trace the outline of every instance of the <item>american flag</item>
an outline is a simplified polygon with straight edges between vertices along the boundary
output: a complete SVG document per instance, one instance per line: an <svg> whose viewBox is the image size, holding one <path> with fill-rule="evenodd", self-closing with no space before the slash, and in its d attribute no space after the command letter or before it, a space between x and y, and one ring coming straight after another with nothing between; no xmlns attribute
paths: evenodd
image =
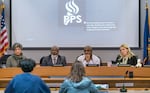
<svg viewBox="0 0 150 93"><path fill-rule="evenodd" d="M8 45L9 47L8 38L7 31L5 23L5 19L4 10L5 5L4 7L4 2L1 6L1 11L2 9L1 14L1 24L0 37L0 57L1 57L5 54L7 53Z"/></svg>

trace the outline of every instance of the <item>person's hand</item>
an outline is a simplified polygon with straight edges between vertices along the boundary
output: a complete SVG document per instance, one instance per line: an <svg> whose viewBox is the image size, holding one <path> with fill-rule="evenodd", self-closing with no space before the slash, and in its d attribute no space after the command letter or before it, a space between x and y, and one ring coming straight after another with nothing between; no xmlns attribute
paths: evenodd
<svg viewBox="0 0 150 93"><path fill-rule="evenodd" d="M85 59L88 63L91 59L90 54L85 54Z"/></svg>

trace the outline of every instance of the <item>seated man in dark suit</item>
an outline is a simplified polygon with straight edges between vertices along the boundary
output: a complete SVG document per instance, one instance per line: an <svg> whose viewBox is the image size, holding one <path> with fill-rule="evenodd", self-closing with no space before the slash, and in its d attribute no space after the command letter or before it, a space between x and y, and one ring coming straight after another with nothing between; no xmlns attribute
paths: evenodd
<svg viewBox="0 0 150 93"><path fill-rule="evenodd" d="M42 66L50 66L59 65L66 66L66 60L65 56L63 56L59 55L59 47L55 46L53 46L50 51L52 53L50 55L43 58L41 63L39 64Z"/></svg>

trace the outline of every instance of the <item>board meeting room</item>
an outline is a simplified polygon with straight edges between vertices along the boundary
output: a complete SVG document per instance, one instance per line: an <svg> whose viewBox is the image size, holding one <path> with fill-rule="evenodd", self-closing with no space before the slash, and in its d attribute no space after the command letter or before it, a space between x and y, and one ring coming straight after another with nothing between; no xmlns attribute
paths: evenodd
<svg viewBox="0 0 150 93"><path fill-rule="evenodd" d="M74 92L82 93L118 93L122 92L133 93L150 93L150 61L149 57L150 53L149 42L149 12L150 0L42 0L0 0L0 14L1 18L0 43L0 93L76 93Z"/></svg>

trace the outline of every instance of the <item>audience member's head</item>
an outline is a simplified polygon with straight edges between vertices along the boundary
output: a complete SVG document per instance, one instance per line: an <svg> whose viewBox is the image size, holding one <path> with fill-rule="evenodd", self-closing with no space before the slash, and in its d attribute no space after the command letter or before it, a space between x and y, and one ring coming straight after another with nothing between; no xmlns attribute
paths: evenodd
<svg viewBox="0 0 150 93"><path fill-rule="evenodd" d="M23 46L19 43L14 43L13 46L14 54L18 56L22 54L22 52Z"/></svg>
<svg viewBox="0 0 150 93"><path fill-rule="evenodd" d="M54 46L52 47L51 48L51 55L58 55L59 53L59 47L55 46Z"/></svg>
<svg viewBox="0 0 150 93"><path fill-rule="evenodd" d="M10 81L5 90L5 93L51 93L50 89L49 88L42 79L38 76L34 75L31 73L30 73L33 69L35 66L35 61L31 59L25 59L20 62L20 66L22 70L25 73L18 74Z"/></svg>
<svg viewBox="0 0 150 93"><path fill-rule="evenodd" d="M76 63L72 63L74 64L72 65L69 77L73 82L80 82L82 79L84 75L85 77L85 70L83 65L82 62L78 61L74 62Z"/></svg>
<svg viewBox="0 0 150 93"><path fill-rule="evenodd" d="M20 62L20 66L24 73L25 72L31 72L35 66L36 64L34 60L30 59L25 59Z"/></svg>
<svg viewBox="0 0 150 93"><path fill-rule="evenodd" d="M99 93L97 88L96 87L93 83L92 80L85 76L85 69L82 63L83 62L77 61L75 61L72 66L71 69L70 74L66 80L65 78L65 80L60 87L59 93L77 93L75 92L80 93Z"/></svg>

